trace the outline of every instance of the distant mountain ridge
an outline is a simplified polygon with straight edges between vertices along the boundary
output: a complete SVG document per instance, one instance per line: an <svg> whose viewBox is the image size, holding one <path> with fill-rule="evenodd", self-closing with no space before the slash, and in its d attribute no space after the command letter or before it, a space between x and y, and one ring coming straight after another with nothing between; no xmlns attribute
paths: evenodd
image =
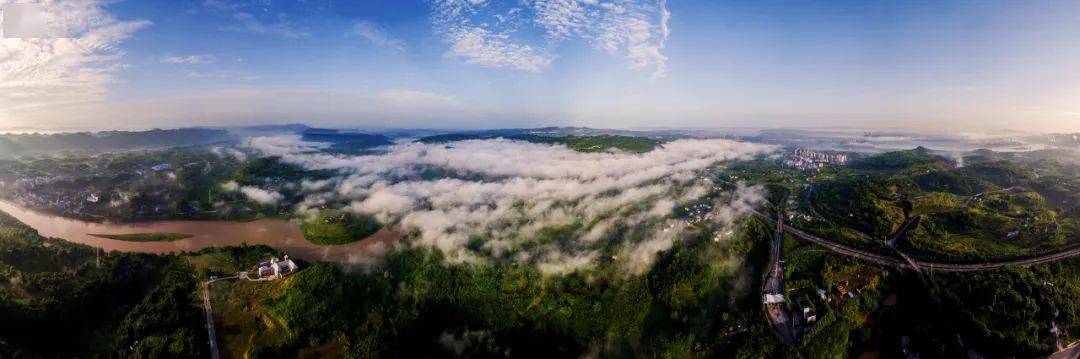
<svg viewBox="0 0 1080 359"><path fill-rule="evenodd" d="M458 133L429 136L418 139L416 142L431 144L442 144L468 140L477 140L501 138L518 141L547 144L560 144L580 152L603 152L613 150L618 150L636 153L645 153L661 146L666 140L648 137L603 134L597 135L561 135L557 134L547 135L531 133L504 134L487 132L479 134L464 134Z"/></svg>
<svg viewBox="0 0 1080 359"><path fill-rule="evenodd" d="M379 134L373 134L350 132L345 132L334 129L308 128L301 133L302 140L310 142L315 142L330 143L332 151L344 153L358 153L372 148L390 145L394 143L389 137Z"/></svg>
<svg viewBox="0 0 1080 359"><path fill-rule="evenodd" d="M98 151L202 145L233 141L237 138L224 130L200 128L186 128L182 129L156 129L145 131L112 131L45 134L10 134L0 135L0 156L8 156L66 151Z"/></svg>

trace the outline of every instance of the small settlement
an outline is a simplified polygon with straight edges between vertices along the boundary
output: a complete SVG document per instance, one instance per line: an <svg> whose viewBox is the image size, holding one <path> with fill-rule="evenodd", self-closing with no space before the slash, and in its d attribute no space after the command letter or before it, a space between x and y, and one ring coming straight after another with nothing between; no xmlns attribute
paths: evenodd
<svg viewBox="0 0 1080 359"><path fill-rule="evenodd" d="M815 172L820 171L827 165L837 165L841 166L847 163L848 159L847 155L840 153L831 153L814 151L804 148L795 148L788 155L784 162L786 166L805 171Z"/></svg>
<svg viewBox="0 0 1080 359"><path fill-rule="evenodd" d="M239 273L239 278L254 281L262 281L278 279L296 272L298 268L297 264L286 255L281 260L274 256L267 261L261 262L254 270Z"/></svg>

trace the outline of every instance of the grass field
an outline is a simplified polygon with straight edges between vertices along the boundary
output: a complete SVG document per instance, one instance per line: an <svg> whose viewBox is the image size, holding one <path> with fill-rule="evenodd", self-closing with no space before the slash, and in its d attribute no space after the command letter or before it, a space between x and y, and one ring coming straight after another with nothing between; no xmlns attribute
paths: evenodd
<svg viewBox="0 0 1080 359"><path fill-rule="evenodd" d="M119 234L88 234L97 237L117 240L137 242L150 242L171 241L189 238L193 237L193 234L169 232L164 232L160 233L141 233Z"/></svg>
<svg viewBox="0 0 1080 359"><path fill-rule="evenodd" d="M287 344L290 338L284 323L266 312L264 303L269 303L276 294L280 293L281 287L287 285L291 278L286 278L281 280L268 282L230 281L219 282L211 285L211 298L215 316L219 346L222 358L246 358L250 348L272 347Z"/></svg>
<svg viewBox="0 0 1080 359"><path fill-rule="evenodd" d="M324 298L306 291L310 286L313 272L305 270L295 275L272 281L252 281L240 280L222 281L211 284L211 299L215 317L219 346L222 358L281 357L290 356L294 353L301 358L340 358L346 348L345 343L334 335L326 334L327 337L314 343L307 341L302 328L316 328L330 333L330 328L319 327L327 322L318 319L318 315L307 311L312 303L321 303ZM323 314L338 316L337 310ZM299 308L291 305L299 302L304 303ZM298 309L302 312L292 314L288 311Z"/></svg>
<svg viewBox="0 0 1080 359"><path fill-rule="evenodd" d="M300 226L306 240L316 244L333 245L351 243L365 238L379 230L381 226L374 217L367 215L359 215L354 213L337 210L325 210L313 219L305 222Z"/></svg>

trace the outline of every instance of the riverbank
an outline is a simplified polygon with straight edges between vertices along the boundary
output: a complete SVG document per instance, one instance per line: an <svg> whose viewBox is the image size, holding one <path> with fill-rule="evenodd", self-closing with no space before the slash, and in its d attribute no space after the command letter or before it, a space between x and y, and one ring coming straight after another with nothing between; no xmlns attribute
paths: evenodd
<svg viewBox="0 0 1080 359"><path fill-rule="evenodd" d="M137 233L115 234L89 234L92 236L109 239L139 242L153 242L172 241L190 238L194 236L187 233L165 232L157 232L155 233Z"/></svg>
<svg viewBox="0 0 1080 359"><path fill-rule="evenodd" d="M38 231L42 236L57 238L111 251L163 254L191 252L207 248L263 244L303 260L349 263L362 262L384 254L402 235L385 227L360 241L342 245L318 245L305 240L298 223L279 219L262 219L246 222L218 221L162 221L118 224L89 222L42 213L5 200L0 200L0 210ZM112 236L132 233L186 233L192 237L170 241L129 241L100 237L91 234Z"/></svg>

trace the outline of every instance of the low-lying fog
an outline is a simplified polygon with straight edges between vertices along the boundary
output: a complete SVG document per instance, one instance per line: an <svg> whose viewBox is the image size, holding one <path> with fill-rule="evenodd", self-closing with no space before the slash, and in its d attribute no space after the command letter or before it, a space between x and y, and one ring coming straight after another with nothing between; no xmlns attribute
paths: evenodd
<svg viewBox="0 0 1080 359"><path fill-rule="evenodd" d="M321 205L343 205L351 211L370 214L396 229L415 234L400 245L423 246L440 250L450 262L514 261L535 265L545 273L563 273L593 266L602 253L612 253L610 245L618 243L614 255L629 273L638 273L650 267L657 251L668 249L682 238L684 223L669 219L678 204L698 199L714 190L715 184L701 173L720 161L745 159L775 151L775 146L718 139L687 139L670 142L648 153L581 153L559 145L536 144L502 139L461 141L443 145L401 142L376 155L345 155L322 152L323 144L302 141L298 135L249 138L244 146L265 155L280 156L284 162L315 170L333 170L338 174L329 179L301 183L305 198L296 210L301 214L313 214ZM724 227L762 198L760 188L740 186L737 190L719 195L709 218ZM233 187L255 200L273 202L281 195L256 188ZM572 231L568 239L554 242L540 240L556 229ZM637 236L607 237L619 226L640 232Z"/></svg>

